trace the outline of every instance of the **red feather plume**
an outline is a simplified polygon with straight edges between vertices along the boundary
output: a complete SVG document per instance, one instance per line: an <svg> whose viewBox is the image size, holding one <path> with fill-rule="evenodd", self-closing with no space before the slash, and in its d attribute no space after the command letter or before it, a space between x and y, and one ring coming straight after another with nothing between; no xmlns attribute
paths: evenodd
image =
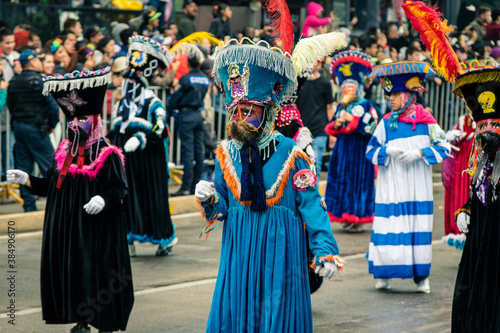
<svg viewBox="0 0 500 333"><path fill-rule="evenodd" d="M453 82L460 72L460 64L456 55L449 42L448 33L453 29L447 25L447 20L442 20L442 14L437 11L437 7L428 7L421 1L405 1L402 6L414 29L419 32L422 40L431 53L433 60L433 67L449 82Z"/></svg>
<svg viewBox="0 0 500 333"><path fill-rule="evenodd" d="M291 54L293 47L293 25L290 12L285 0L260 0L264 8L267 10L269 17L272 21L271 26L274 30L272 37L274 37L278 45L281 46L282 50Z"/></svg>

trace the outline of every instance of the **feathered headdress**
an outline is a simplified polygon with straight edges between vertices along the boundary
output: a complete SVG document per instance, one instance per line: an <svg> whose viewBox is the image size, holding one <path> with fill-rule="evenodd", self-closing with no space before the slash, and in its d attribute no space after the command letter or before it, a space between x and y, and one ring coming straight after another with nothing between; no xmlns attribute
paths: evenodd
<svg viewBox="0 0 500 333"><path fill-rule="evenodd" d="M347 39L346 35L340 32L333 32L331 33L323 34L308 38L301 39L296 45L292 54L292 60L297 73L300 74L318 61L323 59L338 50L345 48L347 45Z"/></svg>
<svg viewBox="0 0 500 333"><path fill-rule="evenodd" d="M174 57L180 54L184 54L188 56L187 57L191 58L192 57L196 57L199 61L201 63L203 62L205 58L202 51L199 49L197 45L188 43L189 42L184 42L186 43L177 43L175 46L175 50L173 47L170 51L170 54Z"/></svg>
<svg viewBox="0 0 500 333"><path fill-rule="evenodd" d="M174 46L170 48L170 52L176 52L178 48L182 47L182 45L186 43L189 44L202 43L203 39L207 39L214 47L220 43L220 40L216 38L211 34L207 32L195 32L197 33L193 33L177 42Z"/></svg>
<svg viewBox="0 0 500 333"><path fill-rule="evenodd" d="M279 43L275 43L280 46L284 52L291 53L293 48L293 25L290 12L288 6L284 0L260 0L264 8L267 10L269 18L271 19L271 26L274 32L272 36Z"/></svg>
<svg viewBox="0 0 500 333"><path fill-rule="evenodd" d="M427 6L421 1L414 1L412 2L407 0L402 5L406 15L412 24L413 28L420 33L422 40L431 53L433 60L433 66L439 74L440 74L449 82L454 82L461 71L458 59L449 42L449 38L447 34L452 31L452 27L447 25L447 20L442 20L442 14L437 11L437 7L432 8Z"/></svg>

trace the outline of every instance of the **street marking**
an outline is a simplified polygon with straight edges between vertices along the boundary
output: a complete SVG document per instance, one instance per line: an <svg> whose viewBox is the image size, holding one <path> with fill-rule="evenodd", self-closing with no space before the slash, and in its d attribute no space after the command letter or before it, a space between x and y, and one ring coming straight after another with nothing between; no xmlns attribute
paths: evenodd
<svg viewBox="0 0 500 333"><path fill-rule="evenodd" d="M354 259L364 258L366 257L366 253L358 253L360 254L356 254L343 257L344 256L340 257L345 260L349 260Z"/></svg>
<svg viewBox="0 0 500 333"><path fill-rule="evenodd" d="M433 187L439 187L437 186L442 187L443 187L443 186L442 182L434 182L432 183Z"/></svg>
<svg viewBox="0 0 500 333"><path fill-rule="evenodd" d="M31 308L33 309L29 309L18 311L15 312L16 317L21 315L25 315L30 314L41 312L41 308ZM0 318L7 318L9 313L2 313L4 314L0 314Z"/></svg>
<svg viewBox="0 0 500 333"><path fill-rule="evenodd" d="M215 283L217 279L216 278L213 278L209 279L201 280L189 282L176 284L167 286L148 289L135 292L134 293L135 296L138 296L152 294L166 291L175 290L206 284Z"/></svg>
<svg viewBox="0 0 500 333"><path fill-rule="evenodd" d="M208 284L215 283L217 279L215 278L207 279L189 282L184 283L180 283L167 286L152 288L134 292L134 296L139 296L153 294L168 291L182 289L202 285ZM41 312L42 309L40 307L34 308L18 311L16 311L16 316L26 315ZM0 319L8 317L9 313L0 314Z"/></svg>
<svg viewBox="0 0 500 333"><path fill-rule="evenodd" d="M197 217L201 217L201 212L196 212L194 213L189 213L176 215L172 215L171 219L184 218Z"/></svg>

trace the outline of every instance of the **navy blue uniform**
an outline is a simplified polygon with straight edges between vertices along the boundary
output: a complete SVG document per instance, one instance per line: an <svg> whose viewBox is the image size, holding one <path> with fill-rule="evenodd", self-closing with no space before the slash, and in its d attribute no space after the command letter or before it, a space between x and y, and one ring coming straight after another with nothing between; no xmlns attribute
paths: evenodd
<svg viewBox="0 0 500 333"><path fill-rule="evenodd" d="M181 189L179 190L178 194L194 193L194 187L201 178L203 170L203 161L204 153L203 149L204 139L204 134L203 117L200 110L204 108L203 100L208 90L210 81L206 75L198 69L195 69L181 77L179 81L180 86L169 99L168 109L171 113L173 109L179 111L179 135L181 142L181 157L184 167L184 171ZM193 177L193 160L197 161Z"/></svg>
<svg viewBox="0 0 500 333"><path fill-rule="evenodd" d="M12 126L16 142L14 148L15 167L30 174L34 173L33 172L34 163L37 163L44 176L51 165L54 154L54 150L49 137L49 133L55 126L59 120L59 107L52 96L43 96L43 81L40 73L32 70L25 70L20 74L11 79L8 90L7 104L11 113ZM24 208L26 212L37 210L35 198L24 186L20 186L20 194L24 201Z"/></svg>

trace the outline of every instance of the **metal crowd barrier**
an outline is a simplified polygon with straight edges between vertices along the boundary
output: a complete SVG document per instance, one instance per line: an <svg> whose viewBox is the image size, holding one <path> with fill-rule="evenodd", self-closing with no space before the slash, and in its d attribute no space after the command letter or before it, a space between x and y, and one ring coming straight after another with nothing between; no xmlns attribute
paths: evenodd
<svg viewBox="0 0 500 333"><path fill-rule="evenodd" d="M437 121L444 131L448 131L457 123L459 116L466 114L468 110L464 102L457 96L452 93L453 85L445 82L439 86L428 82L426 86L428 93L424 94L425 103L433 110L433 114ZM203 112L207 123L206 129L209 129L217 142L228 137L225 130L227 115L222 94L211 91L210 95L211 101ZM178 127L174 117L169 117L170 135L170 139L168 147L170 166L174 168L181 169L180 141L178 134ZM116 118L117 108L112 106L116 106L117 102L113 93L111 93L111 110L106 100L104 101L102 116L104 136L108 133L112 119ZM51 135L51 140L55 148L65 138L66 128L65 119L61 112L60 122L55 130ZM168 96L167 90L159 87L150 87L157 95L161 100L166 108ZM374 88L374 96L371 100L382 101L384 97L383 91L380 85ZM8 164L14 160L8 148L5 158ZM7 137L7 147L10 143L10 126L7 126L6 139ZM7 123L10 123L8 110L5 115L7 118ZM0 174L5 174L0 163ZM1 181L0 185L6 185L5 179ZM213 158L213 154L208 157L208 161ZM3 138L0 135L0 147Z"/></svg>

